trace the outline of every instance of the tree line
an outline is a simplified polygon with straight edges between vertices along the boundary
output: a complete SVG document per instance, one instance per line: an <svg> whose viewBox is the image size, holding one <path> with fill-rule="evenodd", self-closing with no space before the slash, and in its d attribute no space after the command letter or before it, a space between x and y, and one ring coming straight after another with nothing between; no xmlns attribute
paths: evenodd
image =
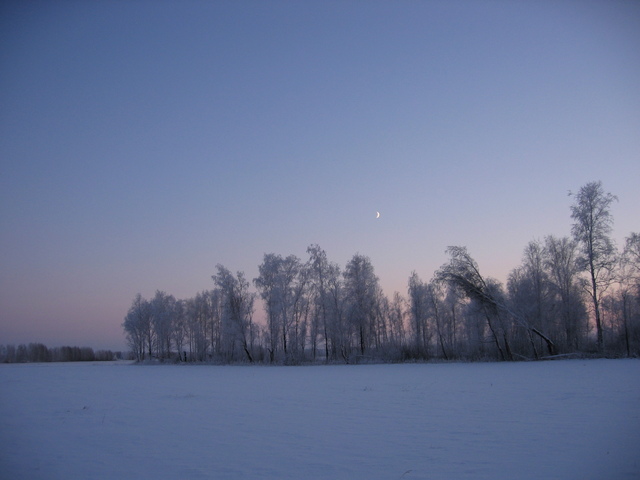
<svg viewBox="0 0 640 480"><path fill-rule="evenodd" d="M118 358L119 353L115 353L109 350L101 350L95 351L89 347L76 347L66 346L50 348L41 343L30 343L16 346L12 344L6 345L0 345L0 363L24 363L57 362L101 361L111 361Z"/></svg>
<svg viewBox="0 0 640 480"><path fill-rule="evenodd" d="M604 191L601 182L590 182L579 189L571 207L572 235L560 238L553 236L531 241L524 250L521 264L511 271L505 284L481 274L478 265L464 246L452 246L447 249L449 260L426 282L414 271L409 277L406 297L397 292L390 298L383 293L369 257L356 253L343 269L331 260L319 245L308 246L306 261L292 255L265 254L257 277L250 282L241 271L235 274L219 263L212 278L214 287L183 301L159 290L148 300L137 294L122 324L133 354L138 361L150 359L207 362L257 362L287 364L314 362L412 361L434 359L497 359L502 360L535 359L575 354L638 356L640 352L640 234L631 233L620 251L611 239L613 220L610 208L616 197ZM252 319L258 296L264 306L266 321L258 323Z"/></svg>

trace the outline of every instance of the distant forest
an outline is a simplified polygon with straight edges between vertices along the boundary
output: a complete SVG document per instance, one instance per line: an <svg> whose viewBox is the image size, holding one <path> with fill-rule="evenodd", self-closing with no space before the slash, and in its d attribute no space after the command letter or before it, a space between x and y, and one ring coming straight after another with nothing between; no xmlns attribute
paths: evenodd
<svg viewBox="0 0 640 480"><path fill-rule="evenodd" d="M24 363L47 362L67 362L90 361L110 361L119 359L121 352L115 353L109 350L101 350L95 351L89 347L74 347L68 346L49 348L41 343L28 343L30 344L8 345L0 345L0 363Z"/></svg>
<svg viewBox="0 0 640 480"><path fill-rule="evenodd" d="M397 292L390 299L383 293L370 258L356 253L343 269L329 260L319 245L308 246L306 262L293 255L266 254L252 286L241 271L234 274L221 264L212 277L215 287L183 301L159 290L149 301L137 294L122 324L134 357L138 360L226 363L236 362L285 364L324 363L399 362L433 360L531 360L575 355L632 356L640 355L640 234L631 232L620 250L611 239L613 220L610 208L616 197L604 191L601 182L590 182L574 194L570 214L572 222L571 237L546 236L543 241L533 240L524 248L522 263L510 272L506 285L482 275L479 267L465 247L448 247L449 260L426 283L414 271L409 277L406 297ZM254 305L259 294L267 314L265 323L253 321Z"/></svg>

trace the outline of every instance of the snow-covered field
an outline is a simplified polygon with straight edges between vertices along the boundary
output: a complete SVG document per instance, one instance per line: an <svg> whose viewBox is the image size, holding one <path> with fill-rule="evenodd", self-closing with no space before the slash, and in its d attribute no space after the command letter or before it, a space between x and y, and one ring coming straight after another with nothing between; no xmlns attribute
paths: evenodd
<svg viewBox="0 0 640 480"><path fill-rule="evenodd" d="M0 365L0 477L10 479L310 479L611 479L640 478L640 360L570 360L533 363L476 363L293 367L197 366L174 365L148 366L121 363Z"/></svg>

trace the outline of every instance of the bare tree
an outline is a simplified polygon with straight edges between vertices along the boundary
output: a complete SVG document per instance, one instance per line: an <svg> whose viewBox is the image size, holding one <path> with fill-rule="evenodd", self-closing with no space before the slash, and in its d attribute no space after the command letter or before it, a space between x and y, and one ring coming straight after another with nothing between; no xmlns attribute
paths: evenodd
<svg viewBox="0 0 640 480"><path fill-rule="evenodd" d="M575 196L575 204L571 206L571 217L574 221L572 228L572 234L581 247L581 255L578 259L583 270L588 271L590 280L589 287L589 294L593 305L597 334L597 346L599 351L603 351L603 333L600 310L600 299L613 280L612 274L615 263L615 247L610 237L613 223L613 218L610 211L611 204L617 197L603 191L602 182L589 182L582 187Z"/></svg>

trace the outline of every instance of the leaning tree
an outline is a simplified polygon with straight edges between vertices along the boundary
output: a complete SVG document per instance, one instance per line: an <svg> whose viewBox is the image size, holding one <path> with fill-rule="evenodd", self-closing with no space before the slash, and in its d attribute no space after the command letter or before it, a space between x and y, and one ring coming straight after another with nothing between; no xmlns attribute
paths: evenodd
<svg viewBox="0 0 640 480"><path fill-rule="evenodd" d="M466 247L450 246L447 251L451 258L449 262L441 267L436 276L440 281L444 281L459 289L470 299L478 303L485 315L487 323L502 358L511 358L510 346L507 339L506 332L501 332L504 342L504 349L499 340L500 333L499 328L501 317L505 313L511 316L518 325L526 329L532 334L539 336L545 343L550 355L554 355L558 352L555 343L545 334L536 327L532 325L521 315L511 309L501 298L497 293L495 282L485 279L480 273L477 264L469 254ZM494 319L499 320L498 325L495 324Z"/></svg>

